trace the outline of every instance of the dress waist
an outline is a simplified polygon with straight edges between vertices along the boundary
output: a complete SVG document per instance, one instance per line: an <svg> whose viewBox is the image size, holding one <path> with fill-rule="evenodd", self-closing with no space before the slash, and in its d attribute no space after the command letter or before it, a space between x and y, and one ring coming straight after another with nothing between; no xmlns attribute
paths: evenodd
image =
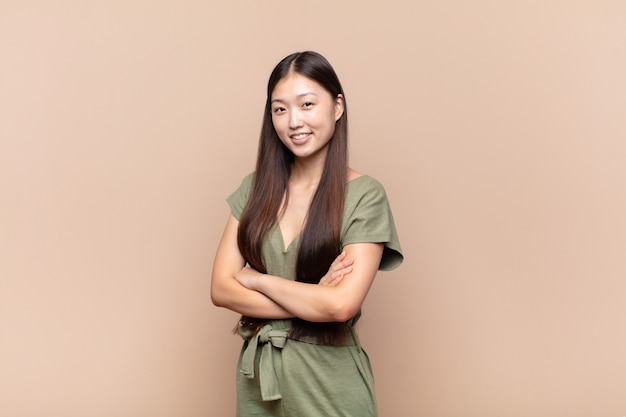
<svg viewBox="0 0 626 417"><path fill-rule="evenodd" d="M241 322L239 323L238 330L242 338L247 341L241 360L241 366L240 371L246 378L254 379L254 362L256 357L257 349L261 348L258 370L259 374L258 377L263 401L271 401L281 399L276 372L274 365L274 349L282 349L285 345L288 339L296 340L302 342L316 344L320 344L315 336L305 336L294 338L289 337L289 326L284 328L282 320L281 322L265 324L256 334L252 331L243 327ZM334 346L361 346L357 333L352 325L346 323L346 336L343 341L331 344Z"/></svg>
<svg viewBox="0 0 626 417"><path fill-rule="evenodd" d="M355 322L353 319L345 323L344 336L340 340L329 343L319 341L318 337L314 335L305 335L295 336L289 335L291 324L291 319L286 319L282 320L272 320L267 323L259 330L255 332L254 330L245 328L242 322L238 322L237 331L244 341L248 341L260 335L262 331L270 326L272 335L275 337L279 334L287 339L296 340L302 342L320 345L343 346L348 346L357 345L355 330L353 329Z"/></svg>

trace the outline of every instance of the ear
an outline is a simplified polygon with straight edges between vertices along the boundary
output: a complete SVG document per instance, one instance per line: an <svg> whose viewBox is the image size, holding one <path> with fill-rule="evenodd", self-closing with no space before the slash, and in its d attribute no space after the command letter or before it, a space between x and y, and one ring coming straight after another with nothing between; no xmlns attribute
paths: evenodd
<svg viewBox="0 0 626 417"><path fill-rule="evenodd" d="M338 121L342 116L344 112L344 104L343 95L339 93L335 99L335 106L334 104L335 112L335 121Z"/></svg>

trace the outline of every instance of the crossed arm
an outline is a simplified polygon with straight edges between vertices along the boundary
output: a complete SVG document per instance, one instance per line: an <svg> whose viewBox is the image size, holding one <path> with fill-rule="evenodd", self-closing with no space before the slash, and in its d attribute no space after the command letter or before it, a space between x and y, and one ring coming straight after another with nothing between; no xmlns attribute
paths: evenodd
<svg viewBox="0 0 626 417"><path fill-rule="evenodd" d="M246 265L237 245L238 220L231 213L217 251L212 274L211 295L214 304L250 317L274 319L297 317L310 321L323 322L348 320L358 312L370 288L378 269L384 245L376 243L360 243L345 245L343 253L339 255L319 284L311 284L288 280L272 275L262 274Z"/></svg>

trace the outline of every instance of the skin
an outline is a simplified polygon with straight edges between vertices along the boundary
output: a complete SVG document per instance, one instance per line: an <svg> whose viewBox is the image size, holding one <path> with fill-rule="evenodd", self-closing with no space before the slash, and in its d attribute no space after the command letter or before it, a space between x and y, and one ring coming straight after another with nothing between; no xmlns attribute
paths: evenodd
<svg viewBox="0 0 626 417"><path fill-rule="evenodd" d="M347 321L358 312L374 280L383 253L383 245L376 243L359 243L346 245L317 285L288 280L275 276L261 273L247 266L238 248L237 241L238 221L231 213L217 251L212 274L211 294L213 303L250 317L274 319L297 317L314 322ZM328 143L334 133L335 123L343 114L343 96L334 97L318 83L299 74L291 74L278 82L272 93L272 121L280 139L295 157L289 182L289 202L284 200L279 225L286 247L300 233L313 195L320 180L323 166L328 150ZM348 173L348 181L356 178L362 174L350 169Z"/></svg>

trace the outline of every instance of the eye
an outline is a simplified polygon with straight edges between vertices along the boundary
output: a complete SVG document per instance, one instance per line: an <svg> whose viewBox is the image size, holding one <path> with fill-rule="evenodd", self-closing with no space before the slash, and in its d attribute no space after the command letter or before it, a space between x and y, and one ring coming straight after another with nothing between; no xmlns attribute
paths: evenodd
<svg viewBox="0 0 626 417"><path fill-rule="evenodd" d="M303 105L304 108L311 108L314 104L315 103L309 102L305 102Z"/></svg>
<svg viewBox="0 0 626 417"><path fill-rule="evenodd" d="M283 107L276 107L273 109L273 113L278 114L284 113L287 110Z"/></svg>

